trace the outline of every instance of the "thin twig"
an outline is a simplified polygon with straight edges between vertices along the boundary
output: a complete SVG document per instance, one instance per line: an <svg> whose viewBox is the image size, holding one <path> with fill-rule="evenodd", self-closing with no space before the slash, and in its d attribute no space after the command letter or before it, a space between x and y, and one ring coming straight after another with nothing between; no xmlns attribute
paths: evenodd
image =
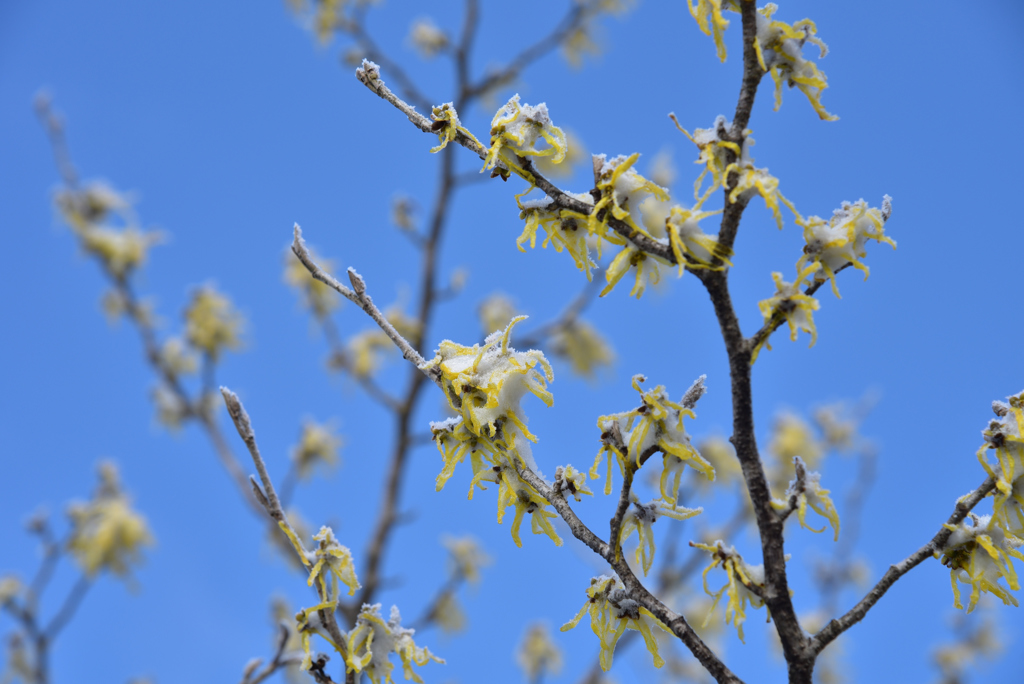
<svg viewBox="0 0 1024 684"><path fill-rule="evenodd" d="M821 631L810 639L809 647L815 655L819 653L841 634L865 617L868 612L897 580L929 557L942 550L952 533L950 528L960 524L972 509L996 487L996 479L990 476L975 491L957 501L953 512L945 524L930 541L902 561L890 566L878 583L852 608L845 614L839 618L831 620Z"/></svg>
<svg viewBox="0 0 1024 684"><path fill-rule="evenodd" d="M92 584L91 578L87 574L82 574L70 591L60 609L43 630L42 637L51 644L74 615Z"/></svg>

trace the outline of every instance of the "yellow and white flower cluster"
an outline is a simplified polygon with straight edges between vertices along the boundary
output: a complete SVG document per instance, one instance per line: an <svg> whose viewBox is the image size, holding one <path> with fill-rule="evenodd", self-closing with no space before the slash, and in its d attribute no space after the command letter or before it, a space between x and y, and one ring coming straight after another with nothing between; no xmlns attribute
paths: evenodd
<svg viewBox="0 0 1024 684"><path fill-rule="evenodd" d="M522 166L519 158L536 157L550 157L549 162L556 164L561 163L565 158L567 151L567 141L564 132L552 123L546 104L542 103L534 106L520 104L520 98L517 93L496 113L492 120L490 134L490 145L482 171L489 169L495 174L507 178L509 170L529 181L533 178ZM537 148L539 141L544 141L546 146ZM505 169L496 166L500 160Z"/></svg>
<svg viewBox="0 0 1024 684"><path fill-rule="evenodd" d="M648 651L652 654L654 667L660 668L665 663L659 653L657 640L651 630L656 627L671 634L669 629L649 611L629 596L619 578L602 575L591 580L591 584L587 591L587 601L573 619L560 628L564 632L574 628L584 616L589 614L592 629L599 639L601 646L599 661L602 670L608 671L612 664L616 644L626 629L638 631L643 638Z"/></svg>
<svg viewBox="0 0 1024 684"><path fill-rule="evenodd" d="M364 605L358 615L356 625L347 635L348 667L358 673L365 672L373 684L395 684L391 674L394 666L390 661L390 653L398 654L402 665L404 678L422 684L423 680L412 668L413 664L422 666L431 661L444 664L444 660L437 657L426 647L418 647L413 640L415 629L401 627L401 616L397 607L392 606L389 618L386 622L381 615L381 604Z"/></svg>
<svg viewBox="0 0 1024 684"><path fill-rule="evenodd" d="M437 491L441 490L458 465L469 453L473 472L469 495L471 499L475 487L483 489L486 482L498 483L498 523L502 522L506 509L513 505L516 510L512 528L513 540L520 546L519 528L525 514L530 514L532 532L546 534L559 546L562 542L549 521L556 515L546 508L548 502L517 473L524 466L537 471L529 442L538 440L527 428L527 418L520 404L526 394L533 394L550 407L554 399L547 386L554 376L550 365L541 351L517 351L509 344L512 328L527 317L519 316L511 320L506 328L487 337L483 345L465 346L445 339L439 346L435 357L423 369L438 368L450 407L459 417L431 424L434 440L444 460L444 466L437 479Z"/></svg>
<svg viewBox="0 0 1024 684"><path fill-rule="evenodd" d="M739 638L744 640L743 625L746 619L746 609L748 604L758 609L766 604L759 594L765 583L764 566L747 564L733 546L726 547L723 541L718 540L712 544L690 543L694 547L712 553L712 563L703 571L704 591L714 599L704 622L705 627L710 620L715 608L724 594L728 596L726 611L726 623L731 623L736 627ZM722 588L714 592L708 588L707 575L714 568L719 566L726 572L728 580Z"/></svg>

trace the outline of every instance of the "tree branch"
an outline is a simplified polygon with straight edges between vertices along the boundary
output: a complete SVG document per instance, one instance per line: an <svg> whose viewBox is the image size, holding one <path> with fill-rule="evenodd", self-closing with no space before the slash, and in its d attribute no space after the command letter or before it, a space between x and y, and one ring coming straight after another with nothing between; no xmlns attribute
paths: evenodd
<svg viewBox="0 0 1024 684"><path fill-rule="evenodd" d="M841 634L865 617L868 612L897 580L932 555L942 550L953 532L944 525L929 542L899 563L890 566L878 583L851 609L841 617L830 621L821 631L810 639L809 648L814 655L818 654ZM995 489L996 483L994 477L989 477L975 490L958 501L946 524L954 527L962 522L970 511L986 496Z"/></svg>

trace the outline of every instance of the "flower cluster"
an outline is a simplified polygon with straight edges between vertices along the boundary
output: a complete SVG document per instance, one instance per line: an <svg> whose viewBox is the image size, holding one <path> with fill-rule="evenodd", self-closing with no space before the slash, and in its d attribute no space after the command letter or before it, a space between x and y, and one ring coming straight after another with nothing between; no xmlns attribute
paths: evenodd
<svg viewBox="0 0 1024 684"><path fill-rule="evenodd" d="M802 53L805 44L810 43L818 46L821 58L827 55L827 47L816 35L817 29L813 21L805 19L791 25L772 18L778 7L773 3L757 9L756 22L756 35L754 46L761 68L771 74L776 86L775 95L776 111L781 104L781 90L784 83L800 89L807 97L815 111L821 119L833 121L839 118L827 113L820 101L821 93L827 86L827 79L814 62L803 58ZM719 59L724 62L726 58L726 50L723 35L730 22L722 15L723 10L741 13L740 0L697 0L696 8L692 0L688 0L689 8L699 27L707 35L713 35Z"/></svg>
<svg viewBox="0 0 1024 684"><path fill-rule="evenodd" d="M544 675L555 676L560 672L562 665L562 658L561 651L552 639L548 627L543 623L533 623L527 630L516 654L517 661L525 675L528 683L540 682Z"/></svg>
<svg viewBox="0 0 1024 684"><path fill-rule="evenodd" d="M431 128L438 134L440 144L430 149L431 153L436 153L443 149L461 133L478 144L480 143L469 131L462 126L453 104L449 102L432 108L431 118L433 122Z"/></svg>
<svg viewBox="0 0 1024 684"><path fill-rule="evenodd" d="M67 543L68 549L88 576L95 576L100 570L108 570L118 575L127 576L132 566L141 562L141 548L153 544L153 539L144 518L132 509L127 495L122 491L116 466L110 462L104 462L98 467L100 482L92 500L86 503L72 503L67 511L71 524L71 532Z"/></svg>
<svg viewBox="0 0 1024 684"><path fill-rule="evenodd" d="M339 460L338 452L344 442L331 425L318 424L311 421L305 421L302 427L299 443L292 449L291 456L298 478L306 478L311 474L314 468L321 464L325 467L330 468L336 466Z"/></svg>
<svg viewBox="0 0 1024 684"><path fill-rule="evenodd" d="M742 140L739 144L725 138L730 125L723 116L718 116L710 129L696 129L692 135L676 122L677 128L697 146L700 153L695 163L705 165L694 185L694 193L698 203L697 208L716 190L725 185L730 173L736 173L736 184L728 195L728 201L733 204L741 198L748 199L755 194L760 195L772 213L780 230L783 225L780 203L788 207L795 215L800 216L791 202L780 193L778 179L770 174L768 169L756 167L749 148L755 143L750 130L744 130ZM701 190L704 179L710 172L713 183L702 194Z"/></svg>
<svg viewBox="0 0 1024 684"><path fill-rule="evenodd" d="M491 564L492 560L483 550L477 540L471 536L467 536L458 538L447 536L442 539L442 543L449 552L449 573L454 578L461 578L473 585L478 585L481 579L480 574L481 568Z"/></svg>
<svg viewBox="0 0 1024 684"><path fill-rule="evenodd" d="M891 214L891 198L885 194L881 209L869 207L863 199L854 203L844 202L828 221L814 215L804 219L798 216L797 223L803 227L806 244L803 254L797 262L798 281L813 274L816 281L830 280L834 294L839 297L835 279L835 272L849 263L867 276L870 269L859 260L866 256L865 246L868 239L888 244L895 249L897 244L884 233L884 226Z"/></svg>
<svg viewBox="0 0 1024 684"><path fill-rule="evenodd" d="M784 281L780 272L773 272L772 276L777 292L771 297L759 302L759 308L766 324L770 322L777 316L781 316L789 326L792 341L796 341L799 329L811 335L810 346L814 346L818 334L813 319L813 312L819 309L819 303L813 296L805 294L800 290L803 280L798 278L794 283ZM770 350L771 346L766 335L762 344ZM756 360L760 347L754 350L752 361Z"/></svg>
<svg viewBox="0 0 1024 684"><path fill-rule="evenodd" d="M655 548L655 540L652 526L661 516L684 521L701 513L703 508L690 509L683 507L677 507L673 501L657 500L642 504L635 495L631 493L630 498L631 506L623 518L619 539L619 551L623 542L636 530L638 537L638 546L636 552L636 562L641 565L645 576L647 575L653 563Z"/></svg>
<svg viewBox="0 0 1024 684"><path fill-rule="evenodd" d="M996 480L996 489L994 511L996 522L1006 533L1024 538L1024 391L1008 398L1007 402L995 401L992 407L996 417L982 433L984 441L977 453L978 458L988 474ZM991 465L985 457L990 450L994 451L998 462Z"/></svg>
<svg viewBox="0 0 1024 684"><path fill-rule="evenodd" d="M560 209L549 196L540 199L521 201L519 218L526 221L525 228L515 243L521 252L525 252L524 243L529 241L531 248L535 248L538 229L544 229L546 236L542 244L545 249L550 243L559 254L564 250L572 257L578 269L586 274L588 280L592 280L592 271L597 265L590 255L587 240L590 234L588 230L580 229L587 226L587 218L574 212ZM566 193L570 196L586 204L593 204L593 197L587 193Z"/></svg>
<svg viewBox="0 0 1024 684"><path fill-rule="evenodd" d="M807 524L806 515L808 507L828 520L834 531L834 539L838 540L840 525L839 517L834 504L829 496L830 491L821 487L820 482L821 475L817 472L807 472L803 462L799 456L795 456L794 461L798 476L790 484L783 499L773 499L771 503L778 510L783 510L789 507L791 498L795 497L796 503L795 511L801 526L814 532L823 532L826 528L816 529Z"/></svg>
<svg viewBox="0 0 1024 684"><path fill-rule="evenodd" d="M726 611L726 623L731 623L736 627L739 638L744 640L743 625L746 619L746 609L748 604L758 609L766 604L760 594L765 582L763 565L751 565L745 562L732 546L726 547L720 539L712 544L704 544L691 542L691 546L712 553L712 561L703 572L704 590L714 600L705 620L705 625L709 622L716 606L724 593L729 597ZM716 592L712 592L707 586L707 574L714 568L720 566L726 572L728 580L726 584Z"/></svg>
<svg viewBox="0 0 1024 684"><path fill-rule="evenodd" d="M610 345L596 328L585 321L575 319L559 327L551 341L551 353L568 360L573 371L586 378L593 378L598 368L611 365L615 357Z"/></svg>
<svg viewBox="0 0 1024 684"><path fill-rule="evenodd" d="M490 147L486 156L484 169L492 169L493 173L507 178L509 171L513 172L529 181L533 176L521 167L520 157L549 157L552 163L562 163L567 151L567 142L564 132L552 123L545 102L534 106L521 104L517 93L492 118L490 137ZM548 146L537 149L538 140L544 140ZM496 166L500 160L505 169Z"/></svg>
<svg viewBox="0 0 1024 684"><path fill-rule="evenodd" d="M970 584L972 589L967 611L971 612L975 608L982 592L989 592L998 598L1006 605L1019 606L1018 600L999 582L1004 577L1010 590L1020 590L1019 581L1011 558L1024 560L1024 556L1017 549L1024 541L1005 532L995 517L971 515L957 526L945 525L952 533L943 548L941 562L951 569L951 583L956 607L961 608L959 583Z"/></svg>
<svg viewBox="0 0 1024 684"><path fill-rule="evenodd" d="M444 466L437 479L437 489L441 490L456 468L469 453L473 472L469 495L471 499L475 487L485 488L484 482L498 483L498 523L502 522L506 509L513 505L516 510L511 533L517 545L521 545L518 531L524 515L530 514L533 532L546 534L559 546L562 542L549 521L555 514L545 508L548 502L518 474L522 467L537 470L528 442L538 440L527 428L527 418L519 403L529 392L549 406L554 402L547 385L554 378L550 364L539 350L517 351L509 345L512 328L527 317L519 316L510 321L504 330L495 332L486 338L483 345L465 346L445 339L439 346L434 359L423 366L424 371L437 367L450 408L460 414L455 418L431 424L434 440L444 460Z"/></svg>
<svg viewBox="0 0 1024 684"><path fill-rule="evenodd" d="M683 464L688 463L710 480L714 480L715 471L692 444L682 422L684 417L696 418L691 408L670 400L665 387L660 385L645 392L639 385L647 379L639 374L632 377L632 386L641 396L641 405L633 410L599 417L598 422L602 444L590 472L591 478L597 479L602 456L607 459L606 495L611 493L612 458L617 461L621 474L628 468L635 469L640 467L641 461L656 452L661 452L666 470L661 479L661 494L664 501L674 505L677 501L679 482Z"/></svg>
<svg viewBox="0 0 1024 684"><path fill-rule="evenodd" d="M401 627L401 617L397 606L392 606L389 618L386 622L380 614L381 604L363 605L357 618L356 625L347 635L348 667L358 673L365 672L373 684L395 684L391 674L394 667L389 658L391 653L397 654L401 661L405 679L422 684L423 680L412 668L413 664L422 666L432 661L443 664L444 660L435 656L425 647L418 647L413 640L415 629Z"/></svg>
<svg viewBox="0 0 1024 684"><path fill-rule="evenodd" d="M409 35L409 41L424 58L429 59L436 56L448 48L450 42L448 36L429 18L420 18L413 23Z"/></svg>
<svg viewBox="0 0 1024 684"><path fill-rule="evenodd" d="M228 298L211 286L207 285L196 290L185 312L186 329L185 334L187 340L193 347L216 360L224 349L235 350L241 346L240 334L244 326L244 320Z"/></svg>
<svg viewBox="0 0 1024 684"><path fill-rule="evenodd" d="M148 250L162 240L161 233L142 231L137 225L129 202L126 198L104 183L97 182L86 185L81 190L64 190L56 195L56 205L63 218L77 236L83 249L98 260L110 276L120 282L129 276L144 263Z"/></svg>
<svg viewBox="0 0 1024 684"><path fill-rule="evenodd" d="M567 631L575 627L585 615L589 614L592 629L599 639L601 646L599 661L602 670L607 671L611 668L615 645L626 629L638 631L642 636L648 651L652 654L654 667L659 668L665 663L658 650L658 644L652 632L652 627L657 627L671 634L669 629L649 611L629 596L619 578L602 575L592 579L589 587L586 592L588 599L579 612L573 619L561 627L561 631Z"/></svg>

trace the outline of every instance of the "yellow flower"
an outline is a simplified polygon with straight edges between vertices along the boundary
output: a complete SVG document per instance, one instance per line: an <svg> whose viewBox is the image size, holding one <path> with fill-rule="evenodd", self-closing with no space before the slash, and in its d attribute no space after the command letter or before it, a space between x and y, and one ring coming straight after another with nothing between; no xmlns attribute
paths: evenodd
<svg viewBox="0 0 1024 684"><path fill-rule="evenodd" d="M291 457L295 466L297 475L301 479L308 477L316 466L321 463L328 468L335 467L339 461L338 450L344 445L344 440L337 435L333 426L326 424L318 424L308 420L303 423L299 444L292 448Z"/></svg>
<svg viewBox="0 0 1024 684"><path fill-rule="evenodd" d="M564 129L566 141L566 152L565 157L561 163L555 164L548 156L537 157L534 162L535 168L546 177L550 179L567 178L573 174L577 166L583 163L590 156L585 152L586 148L581 139L572 131Z"/></svg>
<svg viewBox="0 0 1024 684"><path fill-rule="evenodd" d="M477 585L480 581L480 569L491 564L492 560L484 551L477 540L469 535L461 537L443 536L442 543L449 552L449 570L452 577L463 578L472 585Z"/></svg>
<svg viewBox="0 0 1024 684"><path fill-rule="evenodd" d="M276 596L271 599L270 610L271 623L275 626L282 625L289 631L284 648L284 652L292 652L304 650L302 636L299 632L293 618L294 614L286 599ZM292 662L284 667L284 679L291 684L298 684L306 679L306 675L302 675L297 663ZM275 643L279 637L278 632L275 632Z"/></svg>
<svg viewBox="0 0 1024 684"><path fill-rule="evenodd" d="M975 608L982 592L989 592L998 598L1006 605L1019 606L1018 601L1000 582L1000 578L1006 578L1009 590L1019 590L1019 581L1011 558L1024 560L1024 556L1017 549L1023 540L1006 534L991 516L977 516L972 514L957 526L945 525L952 533L942 550L941 562L951 569L951 582L954 595L954 605L961 609L959 582L972 585L972 590L967 612L971 612Z"/></svg>
<svg viewBox="0 0 1024 684"><path fill-rule="evenodd" d="M597 368L611 365L615 358L614 352L606 340L597 329L585 321L576 319L558 328L551 342L551 350L554 355L563 357L569 361L573 370L579 375L588 378L594 378Z"/></svg>
<svg viewBox="0 0 1024 684"><path fill-rule="evenodd" d="M697 22L700 29L705 35L713 35L719 59L724 63L727 55L726 47L724 43L723 35L730 22L722 16L723 2L728 10L739 11L735 0L697 0L697 6L695 7L692 0L687 0L690 13Z"/></svg>
<svg viewBox="0 0 1024 684"><path fill-rule="evenodd" d="M768 3L765 7L757 9L759 14L755 47L761 68L770 73L775 83L775 110L781 106L783 84L800 89L805 95L820 118L824 120L835 121L838 117L827 112L820 100L822 92L827 87L827 78L814 62L803 58L802 51L805 44L810 43L818 46L821 58L826 56L828 49L824 42L816 36L817 30L815 23L809 19L804 19L791 25L771 18L778 7L773 3Z"/></svg>
<svg viewBox="0 0 1024 684"><path fill-rule="evenodd" d="M718 116L710 129L695 129L692 136L676 121L676 127L698 147L700 154L696 163L706 166L695 182L694 193L697 203L694 210L698 209L712 192L725 185L730 173L735 173L737 177L736 184L728 196L728 201L733 204L742 196L750 197L754 194L760 195L772 213L779 228L783 227L780 202L785 205L799 217L795 207L778 191L779 181L769 173L767 168L757 168L749 150L755 143L750 130L744 130L742 144L722 139L722 134L731 127L723 116ZM712 178L712 185L701 195L701 188L704 178L710 171ZM735 161L729 162L730 157Z"/></svg>
<svg viewBox="0 0 1024 684"><path fill-rule="evenodd" d="M602 51L601 47L593 35L594 28L588 22L584 22L569 32L562 42L562 55L573 69L578 69L582 67L585 56L595 57L600 55Z"/></svg>
<svg viewBox="0 0 1024 684"><path fill-rule="evenodd" d="M312 538L319 543L313 552L305 552L306 566L312 566L307 583L311 587L316 581L325 600L336 604L339 598L339 580L349 588L348 595L352 596L360 586L355 570L352 556L350 550L339 543L330 527L322 526L317 535ZM329 575L331 581L329 588L327 583Z"/></svg>
<svg viewBox="0 0 1024 684"><path fill-rule="evenodd" d="M302 649L304 656L300 666L301 670L309 670L313 664L313 660L310 645L312 635L317 634L326 641L339 653L343 653L342 646L333 641L324 624L320 611L333 611L336 606L334 602L326 601L314 606L300 610L295 616L296 623L295 628L300 637Z"/></svg>
<svg viewBox="0 0 1024 684"><path fill-rule="evenodd" d="M773 423L771 437L768 448L773 457L783 464L788 466L793 463L793 458L798 456L811 467L817 467L824 455L824 446L815 435L810 425L797 414L786 411L777 415Z"/></svg>
<svg viewBox="0 0 1024 684"><path fill-rule="evenodd" d="M816 533L823 532L826 528L816 529L807 524L806 515L808 507L827 519L834 531L834 540L838 540L840 525L839 517L833 502L829 496L830 490L823 489L820 484L820 473L814 472L807 472L802 486L799 480L793 480L782 499L773 499L771 503L777 510L782 510L788 507L790 497L795 495L797 499L796 513L801 526ZM800 461L800 468L804 463Z"/></svg>
<svg viewBox="0 0 1024 684"><path fill-rule="evenodd" d="M492 482L499 484L497 517L500 525L507 507L514 506L516 510L511 530L515 543L520 546L519 529L524 515L530 513L533 533L546 534L559 546L562 542L549 521L556 515L545 508L547 502L534 488L520 478L517 469L521 465L536 469L528 441L538 440L527 428L527 418L519 404L526 393L532 393L550 406L554 400L546 386L553 378L553 371L541 351L518 352L509 345L512 327L527 317L519 316L511 320L506 328L487 337L483 346L466 347L445 339L439 346L434 359L424 365L423 369L437 368L449 405L459 416L444 422L431 424L435 439L446 463L436 482L439 490L466 455L470 452L474 470L468 498L473 496L474 488ZM482 459L486 459L493 466L485 467Z"/></svg>
<svg viewBox="0 0 1024 684"><path fill-rule="evenodd" d="M141 548L153 544L153 539L144 518L132 509L128 497L121 489L116 466L110 462L102 462L99 467L100 483L92 500L86 503L75 503L70 505L68 511L72 527L68 543L68 549L88 576L95 576L100 570L108 570L123 577L128 574L132 566L141 562Z"/></svg>
<svg viewBox="0 0 1024 684"><path fill-rule="evenodd" d="M557 466L555 470L555 489L560 492L563 496L572 496L577 502L581 501L581 494L593 496L593 492L586 486L586 481L587 473L576 470L571 464L564 466Z"/></svg>
<svg viewBox="0 0 1024 684"><path fill-rule="evenodd" d="M431 118L433 122L431 127L438 135L440 144L432 148L430 153L435 153L445 148L448 143L456 139L458 133L460 132L478 144L480 143L469 131L462 126L453 104L449 102L432 108Z"/></svg>
<svg viewBox="0 0 1024 684"><path fill-rule="evenodd" d="M298 570L302 570L307 568L305 556L297 555L297 549L287 534L279 526L267 526L267 540L272 550L280 554L288 565ZM300 539L312 536L312 529L309 523L301 514L297 508L291 507L284 512L294 532Z"/></svg>
<svg viewBox="0 0 1024 684"><path fill-rule="evenodd" d="M122 229L94 226L90 226L78 233L83 248L101 262L112 277L119 280L125 278L144 263L148 250L162 240L162 235L154 232L144 232L132 226Z"/></svg>
<svg viewBox="0 0 1024 684"><path fill-rule="evenodd" d="M449 37L429 18L420 18L415 21L410 29L409 40L423 58L431 59L449 47Z"/></svg>
<svg viewBox="0 0 1024 684"><path fill-rule="evenodd" d="M550 161L555 164L561 163L567 154L567 140L562 130L552 124L546 104L542 103L535 106L519 104L519 94L515 94L493 117L491 127L491 145L485 160L484 169L494 169L500 159L508 169L529 181L533 178L519 165L518 157L551 157ZM547 147L539 149L535 146L541 138L547 143Z"/></svg>
<svg viewBox="0 0 1024 684"><path fill-rule="evenodd" d="M735 482L742 479L742 472L733 445L725 438L716 435L707 437L699 441L697 448L698 452L710 463L716 475L716 479L723 483ZM698 486L709 486L711 480L705 479L696 479Z"/></svg>
<svg viewBox="0 0 1024 684"><path fill-rule="evenodd" d="M795 283L790 283L783 280L781 272L773 272L772 277L777 289L777 293L768 299L759 302L759 308L766 324L777 314L782 314L789 327L792 341L796 341L798 329L811 335L810 347L816 342L817 333L813 320L813 312L819 309L819 302L812 296L803 294L801 290L802 279L798 278ZM770 350L771 346L766 336L762 344ZM752 362L756 359L761 347L754 351Z"/></svg>
<svg viewBox="0 0 1024 684"><path fill-rule="evenodd" d="M549 196L540 199L521 201L519 219L526 219L526 226L516 242L519 251L525 252L524 244L528 239L531 248L535 248L538 229L544 228L546 235L542 245L545 249L551 243L557 252L567 251L574 261L578 269L585 273L589 281L592 277L592 270L597 264L591 257L587 241L588 235L588 218L575 212L559 209ZM593 204L593 197L588 193L566 193L584 203Z"/></svg>
<svg viewBox="0 0 1024 684"><path fill-rule="evenodd" d="M188 375L196 372L197 366L197 359L180 338L173 337L166 340L160 351L161 365L173 375Z"/></svg>
<svg viewBox="0 0 1024 684"><path fill-rule="evenodd" d="M697 222L703 219L722 212L721 211L701 212L699 203L691 209L675 206L671 208L666 224L669 240L673 253L676 258L680 277L684 267L720 270L732 265L728 258L733 254L732 250L719 243L717 237L705 234Z"/></svg>
<svg viewBox="0 0 1024 684"><path fill-rule="evenodd" d="M859 259L866 256L865 245L869 238L896 248L896 243L884 233L884 226L891 213L891 197L885 195L881 209L871 208L862 199L855 203L844 202L827 222L815 215L804 219L798 216L797 223L803 227L806 245L796 265L800 281L813 273L817 282L831 281L834 294L839 297L835 279L835 271L849 263L868 276L870 270Z"/></svg>
<svg viewBox="0 0 1024 684"><path fill-rule="evenodd" d="M719 540L713 544L689 543L694 547L712 553L712 562L703 572L704 591L713 598L713 602L704 622L706 626L723 594L727 594L729 599L726 610L726 623L732 623L736 628L740 640L744 641L743 624L746 618L746 608L749 602L755 609L764 606L764 602L757 593L764 588L764 565L748 565L732 546L727 547ZM716 592L712 592L707 586L707 576L709 571L719 566L727 573L728 582Z"/></svg>
<svg viewBox="0 0 1024 684"><path fill-rule="evenodd" d="M243 318L227 297L218 292L211 286L204 286L193 293L192 299L185 313L186 328L185 335L191 345L216 360L223 349L237 350L241 345L240 335L245 323Z"/></svg>
<svg viewBox="0 0 1024 684"><path fill-rule="evenodd" d="M992 407L997 419L990 422L988 426L982 433L984 441L977 451L977 457L988 474L996 479L998 488L1003 500L1010 495L1015 482L1024 472L1024 392L1008 398L1008 402L993 402ZM1000 467L998 472L987 462L986 455L987 450L994 450Z"/></svg>
<svg viewBox="0 0 1024 684"><path fill-rule="evenodd" d="M636 560L641 566L646 577L653 562L655 550L655 540L652 526L660 517L666 517L678 520L685 520L700 514L703 508L691 509L683 507L678 507L673 503L662 500L656 500L642 505L637 497L631 493L630 498L631 506L624 517L619 537L619 547L635 530L638 535L638 546L636 552Z"/></svg>
<svg viewBox="0 0 1024 684"><path fill-rule="evenodd" d="M302 299L303 305L308 307L317 318L322 318L328 315L339 306L341 301L338 293L324 283L314 278L294 253L289 249L285 254L284 280L290 286L296 289ZM310 257L327 272L335 272L335 265L333 260L323 258L310 248Z"/></svg>
<svg viewBox="0 0 1024 684"><path fill-rule="evenodd" d="M552 639L546 624L537 622L529 626L520 644L516 654L517 662L522 669L528 682L540 682L545 676L554 677L560 672L562 665L562 658L561 651Z"/></svg>
<svg viewBox="0 0 1024 684"><path fill-rule="evenodd" d="M396 653L401 660L405 678L421 684L423 680L412 668L413 664L422 666L431 661L444 664L444 660L434 656L426 647L417 647L413 639L416 630L402 627L400 614L396 606L392 606L389 620L385 622L380 613L382 604L364 605L359 614L354 628L347 635L348 655L348 668L358 673L365 672L373 684L395 684L391 674L394 666L390 661L390 653Z"/></svg>
<svg viewBox="0 0 1024 684"><path fill-rule="evenodd" d="M467 618L456 597L452 591L444 591L431 609L430 619L440 627L442 631L448 634L454 634L464 631L467 625Z"/></svg>
<svg viewBox="0 0 1024 684"><path fill-rule="evenodd" d="M657 627L668 633L672 632L651 613L628 595L621 581L616 577L602 576L591 579L591 584L586 593L588 598L579 612L573 619L560 628L564 632L575 627L584 616L589 614L592 629L599 639L601 646L599 661L602 670L608 671L612 664L615 645L626 629L631 629L641 633L648 651L652 654L654 666L658 669L665 663L658 651L658 644L652 633L652 627Z"/></svg>
<svg viewBox="0 0 1024 684"><path fill-rule="evenodd" d="M641 457L646 453L660 451L668 464L668 457L672 456L691 465L710 480L714 480L715 471L693 446L683 426L683 417L696 418L692 410L670 400L665 387L660 385L645 392L639 385L647 379L640 374L633 376L632 385L641 395L641 406L633 410L599 417L598 424L601 434L602 446L590 471L590 478L598 479L597 470L604 455L608 460L605 494L611 494L611 465L613 456L618 462L621 473L627 465L632 468L639 467ZM667 478L662 477L662 496L666 501L675 502L679 477L674 478L674 490L666 490ZM625 447L626 454L619 448L620 444Z"/></svg>

